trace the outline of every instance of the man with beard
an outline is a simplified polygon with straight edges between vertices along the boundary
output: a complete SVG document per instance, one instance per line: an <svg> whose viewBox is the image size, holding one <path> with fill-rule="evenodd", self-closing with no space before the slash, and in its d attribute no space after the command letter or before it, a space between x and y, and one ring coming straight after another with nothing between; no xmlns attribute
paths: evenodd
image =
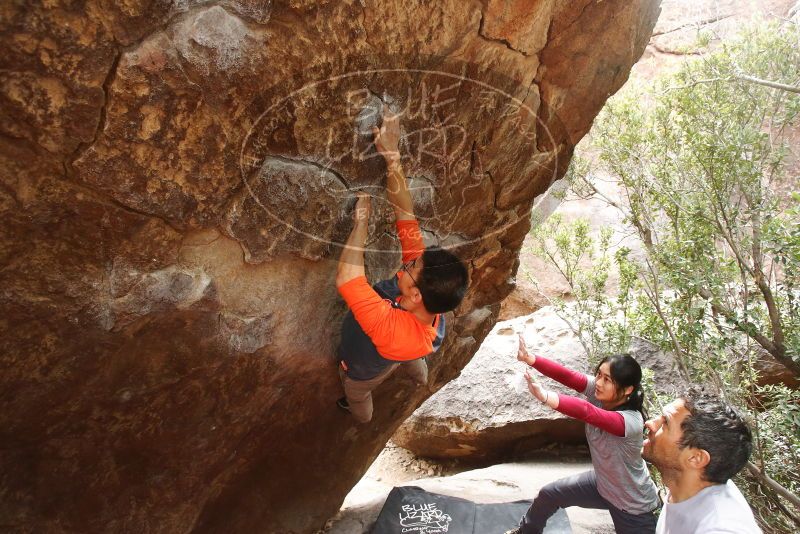
<svg viewBox="0 0 800 534"><path fill-rule="evenodd" d="M668 492L656 529L657 534L749 534L760 533L750 508L740 491L730 479L744 467L752 450L752 437L750 429L737 411L717 398L693 389L663 408L662 416L646 421L647 436L643 445L642 456L659 470Z"/></svg>

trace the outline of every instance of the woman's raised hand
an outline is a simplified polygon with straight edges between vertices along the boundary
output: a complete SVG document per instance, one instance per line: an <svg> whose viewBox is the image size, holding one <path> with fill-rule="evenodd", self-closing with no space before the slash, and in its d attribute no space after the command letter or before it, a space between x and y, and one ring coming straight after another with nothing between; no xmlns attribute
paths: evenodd
<svg viewBox="0 0 800 534"><path fill-rule="evenodd" d="M518 350L517 359L520 361L525 363L530 366L533 366L536 360L535 356L528 354L525 344L524 340L521 334L518 334L519 343Z"/></svg>
<svg viewBox="0 0 800 534"><path fill-rule="evenodd" d="M548 399L548 392L532 377L528 371L525 371L525 377L527 382L528 388L532 395L537 398L540 402L545 403Z"/></svg>

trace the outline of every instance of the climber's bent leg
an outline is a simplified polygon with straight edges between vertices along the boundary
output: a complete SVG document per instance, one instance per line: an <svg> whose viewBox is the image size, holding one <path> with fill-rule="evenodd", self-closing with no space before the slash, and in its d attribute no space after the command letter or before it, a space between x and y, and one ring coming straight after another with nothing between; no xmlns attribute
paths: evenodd
<svg viewBox="0 0 800 534"><path fill-rule="evenodd" d="M424 357L414 360L402 363L403 370L419 385L424 387L428 382L428 368Z"/></svg>
<svg viewBox="0 0 800 534"><path fill-rule="evenodd" d="M340 377L349 406L350 411L356 420L361 423L365 423L371 420L373 412L373 408L372 391L388 378L396 368L398 364L392 364L377 376L371 379L365 380L355 380L348 377L340 366L339 371Z"/></svg>

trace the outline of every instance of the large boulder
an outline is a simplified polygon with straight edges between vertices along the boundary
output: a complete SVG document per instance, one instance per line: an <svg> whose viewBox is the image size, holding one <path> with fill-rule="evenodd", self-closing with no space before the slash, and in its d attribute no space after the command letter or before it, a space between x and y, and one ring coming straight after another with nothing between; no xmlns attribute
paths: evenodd
<svg viewBox="0 0 800 534"><path fill-rule="evenodd" d="M545 307L531 315L497 323L471 361L456 378L423 403L392 437L394 442L420 456L442 458L460 457L467 460L484 461L513 456L517 452L540 449L554 443L575 444L585 443L583 424L544 406L533 398L522 382L525 364L517 361L518 332L524 335L530 352L550 358L572 369L587 371L585 351L551 307ZM560 393L574 393L557 383L547 383Z"/></svg>
<svg viewBox="0 0 800 534"><path fill-rule="evenodd" d="M347 232L353 191L362 188L377 197L367 264L372 278L389 274L398 259L382 191L384 170L368 138L381 101L405 112L403 153L427 240L451 247L470 263L471 283L468 299L449 318L449 334L430 371L434 390L459 374L494 323L500 302L511 290L533 199L563 175L572 151L607 98L622 85L645 46L658 14L658 0L566 0L325 2L294 0L151 1L57 0L50 2L4 2L0 10L0 266L0 442L0 524L17 531L213 532L309 532L330 517L397 427L430 393L398 375L377 391L375 419L360 427L333 405L340 392L334 358L343 306L333 286L337 256Z"/></svg>
<svg viewBox="0 0 800 534"><path fill-rule="evenodd" d="M529 352L554 360L571 369L591 373L584 348L567 323L559 317L553 307L545 307L530 315L497 323L473 358L459 376L423 403L392 437L395 443L421 456L440 458L461 458L484 461L513 457L553 445L572 445L585 443L584 424L547 407L535 400L524 385L522 375L526 366L516 360L518 332L524 335ZM657 381L657 390L662 396L671 397L685 388L685 382L680 379L674 358L646 340L633 338L629 351L643 367L651 369ZM556 382L540 376L545 387L563 393L575 395L573 391Z"/></svg>
<svg viewBox="0 0 800 534"><path fill-rule="evenodd" d="M800 380L794 373L781 363L765 350L760 347L755 347L752 364L753 367L757 373L757 383L762 386L767 385L784 385L792 388L796 388L800 387ZM745 368L746 362L742 361L740 366Z"/></svg>

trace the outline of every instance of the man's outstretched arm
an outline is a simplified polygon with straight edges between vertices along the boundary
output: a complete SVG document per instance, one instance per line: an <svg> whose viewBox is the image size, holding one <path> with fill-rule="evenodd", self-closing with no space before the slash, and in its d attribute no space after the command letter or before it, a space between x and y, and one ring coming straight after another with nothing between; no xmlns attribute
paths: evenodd
<svg viewBox="0 0 800 534"><path fill-rule="evenodd" d="M365 276L364 263L364 256L371 205L370 198L364 193L359 193L354 214L354 226L340 257L336 279L336 285L339 292L363 330L370 338L381 355L388 359L399 361L415 359L430 353L433 349L433 337L428 335L428 330L413 316L401 310L395 309L370 286Z"/></svg>
<svg viewBox="0 0 800 534"><path fill-rule="evenodd" d="M354 225L339 260L336 279L336 286L339 287L356 278L365 276L364 261L365 245L368 234L368 224L371 207L370 197L365 193L359 193L354 212Z"/></svg>
<svg viewBox="0 0 800 534"><path fill-rule="evenodd" d="M404 220L414 220L413 202L409 191L406 178L400 162L399 146L400 132L400 116L393 113L384 106L382 125L380 129L374 126L373 131L377 151L384 157L388 172L386 190L387 188L387 198L394 208L397 221Z"/></svg>

